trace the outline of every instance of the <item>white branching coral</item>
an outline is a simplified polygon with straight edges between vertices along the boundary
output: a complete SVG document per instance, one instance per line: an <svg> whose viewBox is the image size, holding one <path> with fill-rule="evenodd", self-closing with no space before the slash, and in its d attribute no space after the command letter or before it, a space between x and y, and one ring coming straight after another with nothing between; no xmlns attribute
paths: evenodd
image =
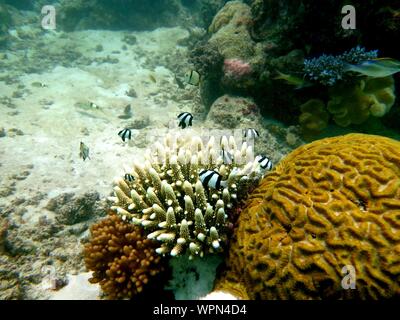
<svg viewBox="0 0 400 320"><path fill-rule="evenodd" d="M187 134L179 134L175 136L168 134L164 139L164 143L156 143L153 149L146 152L144 164L135 163L131 171L126 173L124 178L117 181L114 190L115 197L109 197L115 204L110 208L121 216L124 221L142 226L147 231L147 238L157 240L160 244L156 252L162 255L178 256L187 253L192 257L222 251L226 243L229 230L231 214L240 200L246 196L249 188L255 185L261 177L261 172L259 164L254 158L252 146L245 142L238 146L233 136L217 138L211 137L205 144L200 137ZM198 174L203 170L213 170L220 175L226 187L215 189L203 185ZM220 154L222 149L225 155L232 156L229 165Z"/></svg>

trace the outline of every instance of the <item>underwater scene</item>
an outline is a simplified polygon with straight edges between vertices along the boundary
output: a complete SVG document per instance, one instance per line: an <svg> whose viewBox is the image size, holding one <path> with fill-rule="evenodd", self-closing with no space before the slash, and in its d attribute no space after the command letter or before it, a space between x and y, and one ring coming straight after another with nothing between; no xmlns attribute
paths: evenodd
<svg viewBox="0 0 400 320"><path fill-rule="evenodd" d="M152 300L309 300L342 299L383 300L400 298L400 99L396 99L400 85L400 1L392 0L234 0L0 0L0 300Z"/></svg>

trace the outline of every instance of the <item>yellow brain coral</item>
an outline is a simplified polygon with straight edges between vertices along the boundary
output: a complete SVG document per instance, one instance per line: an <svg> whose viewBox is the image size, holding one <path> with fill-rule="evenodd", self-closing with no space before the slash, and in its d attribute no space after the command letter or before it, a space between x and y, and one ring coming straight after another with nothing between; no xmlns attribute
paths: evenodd
<svg viewBox="0 0 400 320"><path fill-rule="evenodd" d="M228 291L246 299L265 299L378 298L400 296L400 142L379 136L356 134L344 136L324 139L302 146L287 156L251 195L239 221L227 260L227 268L216 285L216 290ZM355 271L355 289L344 289L348 283L351 268Z"/></svg>

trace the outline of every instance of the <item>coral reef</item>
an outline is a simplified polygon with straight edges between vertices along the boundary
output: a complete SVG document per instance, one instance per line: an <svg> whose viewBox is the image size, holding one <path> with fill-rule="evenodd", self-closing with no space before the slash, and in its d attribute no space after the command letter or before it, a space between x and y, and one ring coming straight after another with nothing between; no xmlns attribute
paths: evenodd
<svg viewBox="0 0 400 320"><path fill-rule="evenodd" d="M378 50L367 51L363 48L358 46L338 56L328 55L324 54L317 58L309 59L304 59L304 74L307 79L314 81L327 86L333 86L339 81L345 79L345 64L357 64L362 61L377 58Z"/></svg>
<svg viewBox="0 0 400 320"><path fill-rule="evenodd" d="M228 88L238 88L247 89L253 85L254 85L253 69L249 62L239 59L225 59L223 67L223 77L221 81L222 86Z"/></svg>
<svg viewBox="0 0 400 320"><path fill-rule="evenodd" d="M200 87L202 100L206 107L210 107L215 100L217 98L222 95L223 91L220 84L220 80L223 74L222 69L224 59L222 55L219 51L217 45L202 41L197 43L194 48L190 51L189 58L189 62L193 64L195 69L202 75L202 83Z"/></svg>
<svg viewBox="0 0 400 320"><path fill-rule="evenodd" d="M224 61L224 65L223 70L225 74L226 77L230 77L235 80L237 80L245 76L249 75L252 71L251 67L249 63L239 59L225 59Z"/></svg>
<svg viewBox="0 0 400 320"><path fill-rule="evenodd" d="M91 239L89 243L85 245L84 253L85 257L85 262L88 269L94 271L92 278L88 280L92 283L99 283L103 291L109 299L133 298L143 291L147 286L151 285L151 281L155 281L155 277L163 271L162 258L155 252L156 244L153 240L147 239L142 228L124 222L121 218L114 214L110 214L109 216L91 227Z"/></svg>
<svg viewBox="0 0 400 320"><path fill-rule="evenodd" d="M228 68L228 75L223 78L222 83L226 91L238 91L248 90L256 85L256 78L250 76L230 79L229 75L238 75L242 72L238 70L246 70L245 74L250 75L250 70L257 70L263 65L264 61L263 46L253 41L248 30L248 26L251 22L251 14L250 7L240 1L229 1L217 14L214 18L209 28L209 33L212 35L208 41L208 45L215 47L222 56L225 63L225 68ZM229 72L230 65L237 71Z"/></svg>
<svg viewBox="0 0 400 320"><path fill-rule="evenodd" d="M244 299L319 299L330 298L345 299L349 298L374 299L400 296L400 214L400 142L385 137L361 134L350 134L343 136L323 139L300 147L291 153L275 167L274 171L262 180L259 186L250 196L239 218L239 224L232 241L225 269L216 285L215 289L229 292ZM356 290L345 290L341 285L349 271L342 271L346 265L347 270L354 267L355 277Z"/></svg>
<svg viewBox="0 0 400 320"><path fill-rule="evenodd" d="M393 77L387 77L383 78L368 78L360 80L353 85L345 84L337 85L330 89L329 94L330 97L327 106L327 110L331 113L336 124L345 127L351 124L360 124L367 120L370 115L376 117L381 117L388 113L395 102L394 83Z"/></svg>
<svg viewBox="0 0 400 320"><path fill-rule="evenodd" d="M189 258L222 251L226 243L230 225L234 219L235 207L247 194L250 187L257 182L260 176L260 169L259 164L253 157L252 146L245 143L237 145L234 137L223 136L216 139L212 136L204 145L201 137L194 135L190 130L186 129L185 133L173 135L169 134L164 138L164 143L156 142L155 149L147 151L144 165L137 163L127 173L133 177L133 181L119 179L114 189L115 197L109 198L115 205L110 208L117 213L123 220L146 229L147 238L156 240L160 246L155 250L158 254L175 256L189 253ZM200 170L213 170L219 173L226 185L219 189L204 187L199 177ZM220 154L221 148L233 155L232 164L224 164ZM221 138L218 144L214 141Z"/></svg>

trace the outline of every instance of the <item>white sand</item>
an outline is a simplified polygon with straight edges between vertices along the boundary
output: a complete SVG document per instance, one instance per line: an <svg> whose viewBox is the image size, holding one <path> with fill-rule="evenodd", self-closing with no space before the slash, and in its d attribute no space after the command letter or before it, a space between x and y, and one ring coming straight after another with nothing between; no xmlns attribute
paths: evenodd
<svg viewBox="0 0 400 320"><path fill-rule="evenodd" d="M129 47L126 51L121 50L124 32L90 31L76 32L69 35L71 45L89 58L110 56L119 58L119 62L115 64L105 63L75 68L55 67L52 71L41 74L26 74L19 79L32 93L12 100L20 114L9 116L10 109L0 105L1 114L0 126L6 129L17 128L23 131L24 135L12 137L8 135L0 139L0 173L2 186L7 186L9 175L18 173L31 163L34 167L27 178L16 183L16 191L13 195L0 199L0 203L6 203L17 196L29 197L40 192L52 197L61 193L73 191L78 194L87 191L97 191L103 196L107 196L112 190L113 178L123 173L123 164L130 166L133 159L141 156L146 139L155 129L164 128L181 110L178 103L168 98L177 92L173 71L161 66L148 70L143 65L143 60L154 55L167 55L176 49L185 52L186 48L176 46L176 41L187 36L187 31L179 28L166 29L162 28L151 32L134 33L137 38L137 44ZM149 116L152 128L133 131L135 141L125 144L117 134L127 124L144 116ZM28 209L24 217L25 220L34 222L38 215L43 213L43 206ZM10 85L0 82L0 95L11 97L16 88L16 84ZM82 140L90 149L90 160L83 161L79 156L79 144ZM101 110L85 110L75 107L76 102L86 103L90 101L97 104ZM127 121L118 118L127 104L131 104L133 117ZM125 92L133 87L137 94L137 98L128 97ZM44 99L55 102L45 108L39 102ZM48 86L38 88L30 85L34 82L40 82ZM104 49L101 53L94 50L96 44L102 44ZM53 41L58 35L50 34L45 37ZM154 84L149 77L151 73L158 81ZM121 54L112 54L117 49ZM141 149L136 146L139 139ZM65 40L60 40L60 44L65 44ZM42 204L46 204L49 199L45 199Z"/></svg>
<svg viewBox="0 0 400 320"><path fill-rule="evenodd" d="M8 188L14 184L15 191L11 194L0 198L0 206L7 207L18 198L29 199L41 194L43 198L38 205L21 205L26 211L20 219L13 211L8 218L32 227L43 214L54 219L54 213L44 209L50 198L66 192L73 192L77 195L90 191L98 191L103 199L112 193L113 179L124 174L124 166L129 168L134 159L141 159L145 148L149 147L152 136L157 135L158 130L165 130L171 121L176 122L177 113L190 110L196 102L180 99L180 95L190 93L196 95L197 88L179 89L174 80L174 71L157 64L157 60L169 55L173 57L178 52L186 54L186 48L177 46L177 41L189 35L186 30L178 28L167 29L163 28L154 31L133 33L137 38L137 43L122 51L124 32L98 31L88 31L69 33L66 39L57 33L48 33L38 40L43 41L45 52L56 51L67 44L90 59L111 57L118 58L118 63L93 63L88 66L70 67L55 66L51 71L40 74L23 74L17 83L9 85L0 80L0 97L10 97L15 105L15 110L0 103L0 129L4 128L7 135L0 138L0 190ZM98 299L99 287L88 283L89 272L69 277L69 284L57 292L47 287L45 275L41 284L33 286L30 291L35 299ZM147 128L132 131L134 137L129 143L123 142L117 133L134 121L146 116L150 117L150 124ZM90 147L90 160L83 161L79 156L80 140ZM75 106L79 103L93 102L99 106L100 110L83 110ZM127 104L131 104L133 117L126 121L119 118ZM77 235L77 242L64 250L66 255L72 250L75 254L83 250ZM22 83L24 95L19 98L11 97ZM125 93L133 87L137 94L136 98L130 97ZM7 131L13 128L22 130L24 135L16 135ZM8 52L10 63L15 63L16 52ZM44 262L37 261L34 269L39 271ZM97 53L95 46L102 43L103 51ZM46 87L31 86L35 82L44 83ZM74 274L82 265L75 270L63 270ZM187 63L183 58L180 63L183 67ZM156 84L150 78L150 74L156 78ZM46 105L43 100L53 102ZM20 179L22 174L28 177ZM117 50L121 53L111 53Z"/></svg>

